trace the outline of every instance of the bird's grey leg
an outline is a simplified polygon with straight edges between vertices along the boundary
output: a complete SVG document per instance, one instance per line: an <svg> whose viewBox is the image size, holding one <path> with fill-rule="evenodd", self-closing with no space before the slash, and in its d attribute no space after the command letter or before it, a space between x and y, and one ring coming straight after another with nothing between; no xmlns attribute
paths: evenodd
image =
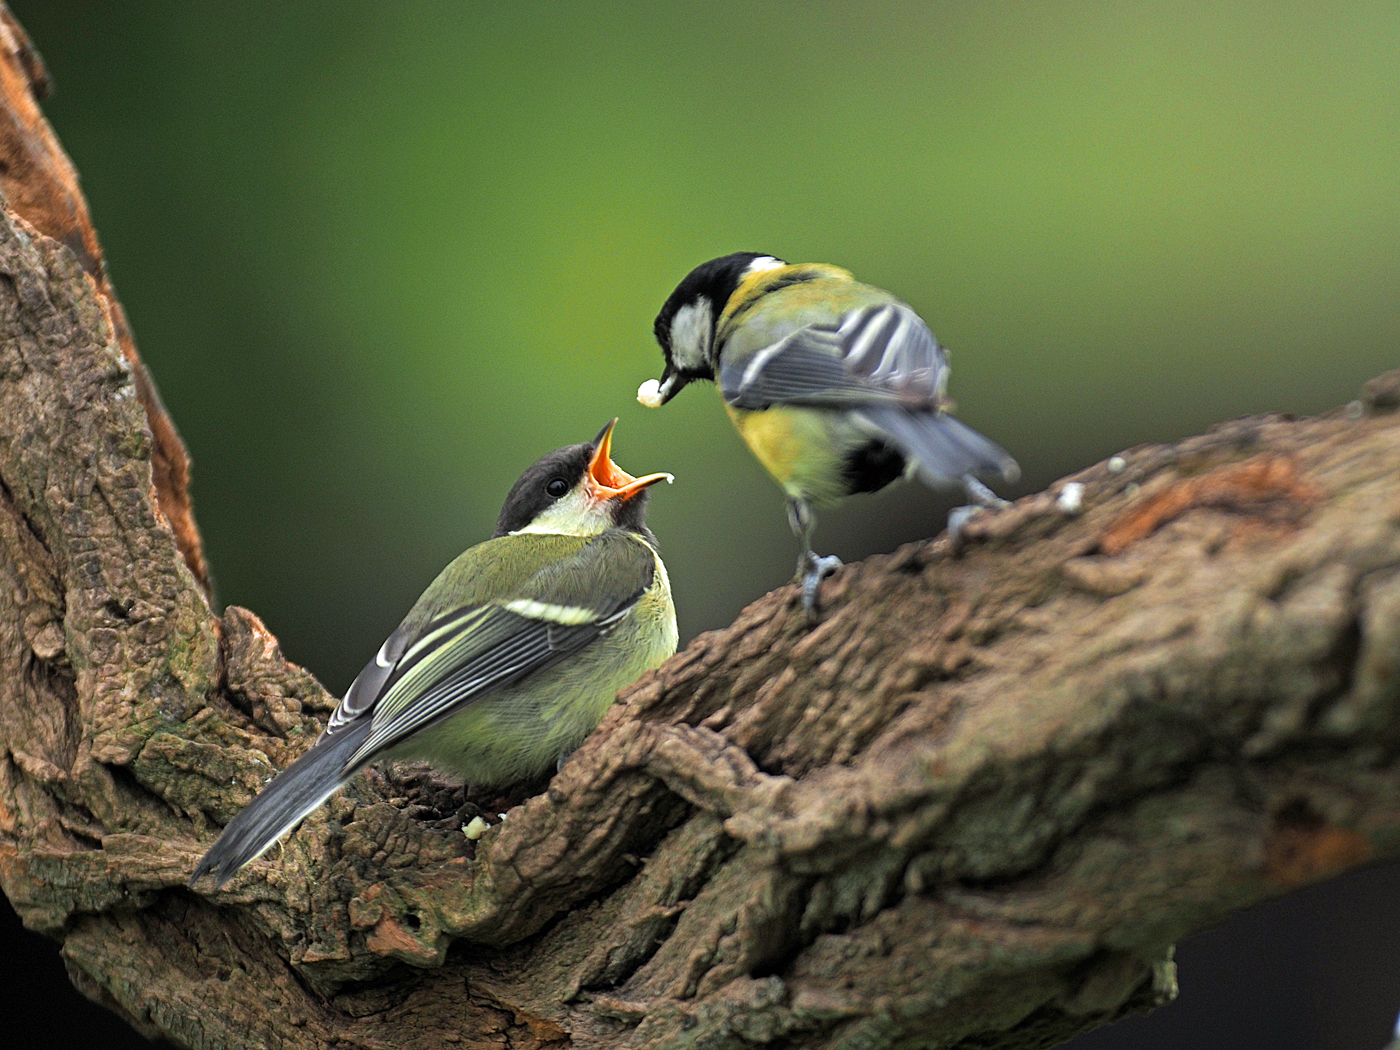
<svg viewBox="0 0 1400 1050"><path fill-rule="evenodd" d="M1002 508L1010 505L1008 501L1003 499L976 478L969 474L961 479L966 495L973 503L954 508L948 513L947 528L950 541L955 549L959 546L962 529L973 516L984 508Z"/></svg>
<svg viewBox="0 0 1400 1050"><path fill-rule="evenodd" d="M820 582L843 565L837 556L817 556L811 548L811 536L816 524L815 516L808 501L791 497L788 502L788 514L790 526L802 545L796 568L796 577L802 583L802 605L809 622L816 622L818 590Z"/></svg>
<svg viewBox="0 0 1400 1050"><path fill-rule="evenodd" d="M557 756L556 763L556 773L561 772L563 767L575 749L571 748L569 750L563 751Z"/></svg>
<svg viewBox="0 0 1400 1050"><path fill-rule="evenodd" d="M972 475L965 475L962 481L969 498L979 507L1002 508L1009 506L1010 502L1000 497L987 486Z"/></svg>

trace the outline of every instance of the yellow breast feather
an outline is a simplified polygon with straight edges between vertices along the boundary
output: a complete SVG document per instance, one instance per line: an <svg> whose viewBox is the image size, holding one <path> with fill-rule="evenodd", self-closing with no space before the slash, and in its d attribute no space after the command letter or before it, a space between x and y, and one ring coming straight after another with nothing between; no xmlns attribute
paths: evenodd
<svg viewBox="0 0 1400 1050"><path fill-rule="evenodd" d="M807 498L818 505L841 498L841 453L830 431L829 413L802 407L776 406L758 411L748 411L725 406L740 434L762 464L790 496Z"/></svg>

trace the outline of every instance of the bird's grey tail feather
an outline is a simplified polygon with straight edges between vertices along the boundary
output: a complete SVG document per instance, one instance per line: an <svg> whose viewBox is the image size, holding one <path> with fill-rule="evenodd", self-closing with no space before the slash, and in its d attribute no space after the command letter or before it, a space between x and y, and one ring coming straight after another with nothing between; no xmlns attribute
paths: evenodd
<svg viewBox="0 0 1400 1050"><path fill-rule="evenodd" d="M222 887L243 867L258 857L345 783L361 764L347 770L346 764L363 743L370 730L370 720L364 719L360 724L349 726L330 737L324 737L278 776L226 826L217 841L199 863L190 879L191 887L207 874L213 873L218 887Z"/></svg>
<svg viewBox="0 0 1400 1050"><path fill-rule="evenodd" d="M901 407L864 407L858 412L869 424L881 431L910 457L918 462L920 479L935 487L957 485L965 475L995 475L1009 481L1019 478L1019 468L1014 459L1001 447L945 412L911 412Z"/></svg>

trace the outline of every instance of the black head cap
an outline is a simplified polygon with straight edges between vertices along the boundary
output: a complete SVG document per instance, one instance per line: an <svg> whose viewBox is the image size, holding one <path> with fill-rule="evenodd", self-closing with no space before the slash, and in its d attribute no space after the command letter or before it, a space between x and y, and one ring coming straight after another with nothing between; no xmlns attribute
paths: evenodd
<svg viewBox="0 0 1400 1050"><path fill-rule="evenodd" d="M654 334L666 357L666 375L675 374L686 379L714 379L713 341L714 329L727 303L756 260L771 260L773 265L781 265L781 261L764 253L736 252L704 263L694 269L681 281L668 298L654 321ZM689 316L693 323L683 326L697 339L689 346L674 345L677 317L686 308L696 311Z"/></svg>
<svg viewBox="0 0 1400 1050"><path fill-rule="evenodd" d="M567 446L546 454L525 470L511 488L502 507L493 537L500 537L529 525L540 514L576 489L582 481L595 448L594 442Z"/></svg>

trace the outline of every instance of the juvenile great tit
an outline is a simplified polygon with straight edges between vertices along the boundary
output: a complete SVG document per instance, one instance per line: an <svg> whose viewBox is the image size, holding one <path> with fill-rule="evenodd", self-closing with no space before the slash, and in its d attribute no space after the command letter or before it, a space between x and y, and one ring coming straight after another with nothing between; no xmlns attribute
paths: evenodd
<svg viewBox="0 0 1400 1050"><path fill-rule="evenodd" d="M477 786L503 785L532 778L567 756L599 722L619 690L676 652L678 636L668 577L644 517L650 485L673 476L660 472L635 479L613 463L610 456L613 421L590 443L568 446L545 455L522 473L505 500L492 538L465 551L439 574L351 685L316 742L234 817L196 868L190 884L211 872L220 888L368 764L379 759L422 759Z"/></svg>
<svg viewBox="0 0 1400 1050"><path fill-rule="evenodd" d="M813 619L819 582L841 565L839 559L814 555L810 540L815 524L814 506L830 505L854 493L873 492L912 472L933 488L961 487L979 504L1002 503L975 475L994 475L1014 481L1020 470L1005 450L950 415L948 353L913 309L884 290L855 281L850 271L824 264L789 264L770 255L742 251L712 260L692 270L670 294L653 324L666 361L661 377L641 384L637 400L649 407L661 407L693 379L716 381L729 415L754 454L787 493L790 526L803 544L796 571L803 584L803 607Z"/></svg>

